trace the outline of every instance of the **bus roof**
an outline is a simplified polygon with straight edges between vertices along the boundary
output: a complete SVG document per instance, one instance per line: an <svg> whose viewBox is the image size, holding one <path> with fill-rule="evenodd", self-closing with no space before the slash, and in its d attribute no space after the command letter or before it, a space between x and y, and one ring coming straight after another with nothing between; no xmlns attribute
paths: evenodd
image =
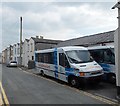
<svg viewBox="0 0 120 106"><path fill-rule="evenodd" d="M89 50L87 48L80 46L68 46L64 47L61 47L57 48L57 50L63 49L64 51L77 50ZM53 49L47 49L35 51L35 53L41 53L48 52L52 52L56 49L55 48L51 48Z"/></svg>
<svg viewBox="0 0 120 106"><path fill-rule="evenodd" d="M99 49L105 49L110 48L114 48L114 46L95 46L93 47L88 47L87 46L88 50Z"/></svg>
<svg viewBox="0 0 120 106"><path fill-rule="evenodd" d="M68 46L64 47L59 47L61 48L65 51L76 50L89 50L87 48L80 46ZM58 49L59 49L59 48L58 47Z"/></svg>

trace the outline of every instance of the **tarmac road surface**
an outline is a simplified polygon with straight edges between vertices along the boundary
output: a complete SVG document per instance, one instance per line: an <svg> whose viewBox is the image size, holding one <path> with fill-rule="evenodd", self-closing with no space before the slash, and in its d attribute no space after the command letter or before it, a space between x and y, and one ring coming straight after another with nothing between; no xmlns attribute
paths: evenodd
<svg viewBox="0 0 120 106"><path fill-rule="evenodd" d="M114 104L114 102L95 96L89 93L85 92L81 90L77 90L68 86L57 83L58 82L51 81L47 79L40 76L38 77L35 75L24 71L18 68L13 68L11 67L9 68L4 65L2 65L2 81L3 87L6 93L8 100L10 104ZM1 64L0 66L1 68Z"/></svg>

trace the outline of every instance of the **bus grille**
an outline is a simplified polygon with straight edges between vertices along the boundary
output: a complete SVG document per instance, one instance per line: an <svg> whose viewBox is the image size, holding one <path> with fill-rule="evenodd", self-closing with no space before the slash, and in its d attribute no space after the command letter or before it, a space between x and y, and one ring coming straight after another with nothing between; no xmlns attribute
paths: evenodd
<svg viewBox="0 0 120 106"><path fill-rule="evenodd" d="M98 71L94 72L91 72L91 75L100 74L101 72L102 71Z"/></svg>

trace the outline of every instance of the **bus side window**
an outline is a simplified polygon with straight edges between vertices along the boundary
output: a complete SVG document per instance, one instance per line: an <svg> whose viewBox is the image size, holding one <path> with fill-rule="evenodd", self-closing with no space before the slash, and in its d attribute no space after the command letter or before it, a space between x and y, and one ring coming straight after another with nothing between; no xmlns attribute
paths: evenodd
<svg viewBox="0 0 120 106"><path fill-rule="evenodd" d="M54 63L53 58L53 52L47 52L49 53L44 53L42 57L41 55L42 59L43 57L44 63L53 64Z"/></svg>
<svg viewBox="0 0 120 106"><path fill-rule="evenodd" d="M35 61L38 62L39 58L37 52L35 55Z"/></svg>
<svg viewBox="0 0 120 106"><path fill-rule="evenodd" d="M36 61L39 62L44 62L43 59L43 54L39 53L37 54L36 55Z"/></svg>
<svg viewBox="0 0 120 106"><path fill-rule="evenodd" d="M66 68L70 68L70 66L68 61L64 53L59 53L59 65L60 65Z"/></svg>

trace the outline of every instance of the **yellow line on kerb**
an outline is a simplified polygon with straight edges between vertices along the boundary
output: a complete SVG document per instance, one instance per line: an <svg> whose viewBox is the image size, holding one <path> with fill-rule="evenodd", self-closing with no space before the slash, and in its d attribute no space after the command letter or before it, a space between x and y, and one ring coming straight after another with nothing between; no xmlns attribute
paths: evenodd
<svg viewBox="0 0 120 106"><path fill-rule="evenodd" d="M4 90L2 86L2 84L0 80L0 84L1 94L1 98L0 99L2 99L2 104L4 104L7 106L10 106L9 103L8 99ZM4 103L3 102L4 100Z"/></svg>
<svg viewBox="0 0 120 106"><path fill-rule="evenodd" d="M0 93L0 106L4 105L3 104L2 97L1 91Z"/></svg>

